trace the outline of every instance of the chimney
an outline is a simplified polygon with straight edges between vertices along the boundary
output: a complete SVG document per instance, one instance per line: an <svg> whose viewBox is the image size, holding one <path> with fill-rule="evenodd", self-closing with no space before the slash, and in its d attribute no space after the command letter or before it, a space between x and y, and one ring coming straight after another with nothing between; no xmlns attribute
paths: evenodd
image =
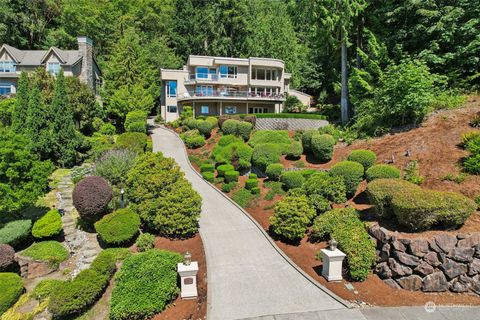
<svg viewBox="0 0 480 320"><path fill-rule="evenodd" d="M77 37L78 45L78 49L82 57L82 65L81 72L79 77L82 82L88 85L91 89L95 91L94 71L93 70L94 65L93 60L93 41L89 38L85 36Z"/></svg>

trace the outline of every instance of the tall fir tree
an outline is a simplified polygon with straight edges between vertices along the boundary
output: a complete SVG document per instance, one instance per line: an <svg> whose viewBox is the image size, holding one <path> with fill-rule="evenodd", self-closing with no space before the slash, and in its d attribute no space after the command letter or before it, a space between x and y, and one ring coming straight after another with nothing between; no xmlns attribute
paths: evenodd
<svg viewBox="0 0 480 320"><path fill-rule="evenodd" d="M18 83L15 106L14 111L12 115L12 130L16 133L25 133L27 116L29 104L29 82L27 74L24 72L22 72Z"/></svg>
<svg viewBox="0 0 480 320"><path fill-rule="evenodd" d="M48 159L50 155L50 131L48 106L44 103L38 82L35 81L31 87L28 103L28 108L26 117L24 133L30 138L31 142L30 148L35 153L43 160Z"/></svg>

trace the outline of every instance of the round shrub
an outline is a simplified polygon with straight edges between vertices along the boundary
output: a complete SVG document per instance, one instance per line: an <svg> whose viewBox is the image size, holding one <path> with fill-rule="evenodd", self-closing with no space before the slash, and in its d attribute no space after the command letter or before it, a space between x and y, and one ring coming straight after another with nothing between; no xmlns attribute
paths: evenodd
<svg viewBox="0 0 480 320"><path fill-rule="evenodd" d="M260 190L261 191L259 187L253 187L250 191L251 193L255 195L256 194L260 194Z"/></svg>
<svg viewBox="0 0 480 320"><path fill-rule="evenodd" d="M280 178L280 180L283 184L284 186L287 190L296 188L300 188L304 185L305 179L301 173L297 171L285 171L287 172L283 172Z"/></svg>
<svg viewBox="0 0 480 320"><path fill-rule="evenodd" d="M13 248L10 245L6 244L0 244L0 271L3 271L8 269L14 262L15 252Z"/></svg>
<svg viewBox="0 0 480 320"><path fill-rule="evenodd" d="M345 183L342 177L331 176L328 172L319 172L314 174L304 183L303 187L305 191L308 196L316 195L320 195L330 201L334 203L342 203L347 200L346 195L346 188Z"/></svg>
<svg viewBox="0 0 480 320"><path fill-rule="evenodd" d="M213 183L215 179L215 175L214 172L202 172L202 177L207 181L211 183Z"/></svg>
<svg viewBox="0 0 480 320"><path fill-rule="evenodd" d="M251 166L251 161L253 150L252 148L242 141L241 140L229 144L223 147L215 146L212 153L216 163L231 163L237 169L249 169Z"/></svg>
<svg viewBox="0 0 480 320"><path fill-rule="evenodd" d="M198 129L198 124L199 126L200 121L193 118L188 118L183 121L183 123L184 127L188 130L193 130Z"/></svg>
<svg viewBox="0 0 480 320"><path fill-rule="evenodd" d="M242 140L234 135L223 135L219 140L217 145L221 147L224 147L230 144L237 142L242 142Z"/></svg>
<svg viewBox="0 0 480 320"><path fill-rule="evenodd" d="M112 136L116 133L116 129L114 125L113 125L109 122L102 124L99 130L100 133L104 135L107 135Z"/></svg>
<svg viewBox="0 0 480 320"><path fill-rule="evenodd" d="M251 190L256 187L258 187L258 180L255 178L250 178L245 181L245 189L250 190Z"/></svg>
<svg viewBox="0 0 480 320"><path fill-rule="evenodd" d="M240 121L232 119L228 119L223 123L222 127L221 127L224 134L227 135L232 134L230 135L235 135L237 132L237 128L240 122Z"/></svg>
<svg viewBox="0 0 480 320"><path fill-rule="evenodd" d="M105 212L108 205L112 198L112 190L109 184L104 178L96 176L90 176L81 180L75 187L72 195L73 203L79 214L84 219L89 220L97 218L100 215Z"/></svg>
<svg viewBox="0 0 480 320"><path fill-rule="evenodd" d="M219 177L224 177L226 172L229 171L234 171L234 166L229 164L225 164L217 167L217 172Z"/></svg>
<svg viewBox="0 0 480 320"><path fill-rule="evenodd" d="M22 280L20 276L14 273L0 273L0 315L9 309L19 298L23 292L24 288Z"/></svg>
<svg viewBox="0 0 480 320"><path fill-rule="evenodd" d="M258 178L257 174L253 173L250 173L248 177L250 178L248 179L257 179Z"/></svg>
<svg viewBox="0 0 480 320"><path fill-rule="evenodd" d="M215 168L213 164L206 163L208 164L203 164L200 166L200 170L202 173L205 172L214 172L215 170Z"/></svg>
<svg viewBox="0 0 480 320"><path fill-rule="evenodd" d="M107 244L112 245L117 245L128 242L136 236L139 230L140 224L140 219L138 215L128 208L120 209L110 214L105 215L102 219L96 222L94 226L101 239Z"/></svg>
<svg viewBox="0 0 480 320"><path fill-rule="evenodd" d="M135 244L136 244L137 249L139 252L143 252L154 248L155 240L155 236L149 233L143 233L138 236L138 237Z"/></svg>
<svg viewBox="0 0 480 320"><path fill-rule="evenodd" d="M333 153L335 142L334 138L330 135L326 134L314 134L311 138L311 149L314 156L319 160L323 162L327 162L331 160Z"/></svg>
<svg viewBox="0 0 480 320"><path fill-rule="evenodd" d="M254 147L252 158L252 164L261 170L265 171L267 166L273 163L280 163L280 157L282 153L282 147L277 144L266 143L264 144L260 144Z"/></svg>
<svg viewBox="0 0 480 320"><path fill-rule="evenodd" d="M16 220L10 222L5 225L0 230L0 243L8 244L13 247L15 247L20 244L29 237L32 224L31 220Z"/></svg>
<svg viewBox="0 0 480 320"><path fill-rule="evenodd" d="M213 127L212 123L204 120L200 121L198 121L198 127L197 125L200 134L201 134L205 137L210 137L211 133L212 129L213 131Z"/></svg>
<svg viewBox="0 0 480 320"><path fill-rule="evenodd" d="M269 164L266 168L266 174L269 179L274 181L278 181L279 180L284 168L282 164L278 163L272 163L274 164Z"/></svg>
<svg viewBox="0 0 480 320"><path fill-rule="evenodd" d="M314 135L318 135L318 131L313 129L311 129L303 132L302 137L301 135L302 146L305 152L312 152L311 141L311 140Z"/></svg>
<svg viewBox="0 0 480 320"><path fill-rule="evenodd" d="M218 119L215 117L210 116L205 119L205 120L211 124L212 128L214 128L218 126Z"/></svg>
<svg viewBox="0 0 480 320"><path fill-rule="evenodd" d="M297 159L301 156L303 152L303 148L301 143L297 141L292 141L292 142L289 146L286 153L287 158L292 159Z"/></svg>
<svg viewBox="0 0 480 320"><path fill-rule="evenodd" d="M378 217L383 218L389 218L393 217L393 210L391 204L392 199L395 194L400 192L400 193L407 189L411 188L416 189L421 187L401 179L386 179L378 178L367 184L366 193L370 203L374 206L375 213Z"/></svg>
<svg viewBox="0 0 480 320"><path fill-rule="evenodd" d="M401 174L400 170L397 168L391 165L384 164L380 164L378 165L374 165L367 169L366 172L366 178L368 182L369 182L376 179L387 179L400 178Z"/></svg>
<svg viewBox="0 0 480 320"><path fill-rule="evenodd" d="M288 131L286 130L259 130L254 133L248 143L253 147L263 144L275 144L279 146L283 150L287 149L291 142Z"/></svg>
<svg viewBox="0 0 480 320"><path fill-rule="evenodd" d="M246 141L249 139L251 131L252 131L253 127L253 125L249 122L245 122L243 121L238 123L236 133L239 136L245 141Z"/></svg>
<svg viewBox="0 0 480 320"><path fill-rule="evenodd" d="M231 182L238 181L239 176L239 172L237 171L231 170L233 171L229 171L225 172L225 182L227 183Z"/></svg>
<svg viewBox="0 0 480 320"><path fill-rule="evenodd" d="M144 153L146 149L147 145L147 137L145 133L135 132L127 132L122 134L117 137L115 147L121 149L127 149L132 151L138 154Z"/></svg>
<svg viewBox="0 0 480 320"><path fill-rule="evenodd" d="M296 197L288 196L276 203L274 210L274 214L270 217L270 229L276 234L281 236L290 241L296 241L303 238L306 230L311 221L315 216L315 211L305 196Z"/></svg>
<svg viewBox="0 0 480 320"><path fill-rule="evenodd" d="M36 238L47 238L55 236L60 234L62 230L62 222L60 213L56 210L50 210L42 217L34 223L32 230L32 235Z"/></svg>
<svg viewBox="0 0 480 320"><path fill-rule="evenodd" d="M231 191L236 187L237 183L234 181L235 182L231 182L223 184L221 190L226 193L232 192Z"/></svg>
<svg viewBox="0 0 480 320"><path fill-rule="evenodd" d="M359 149L361 150L353 150L348 157L348 160L360 163L364 167L364 171L371 167L375 163L376 159L376 154L372 151Z"/></svg>
<svg viewBox="0 0 480 320"><path fill-rule="evenodd" d="M333 166L330 170L330 174L333 176L337 176L342 177L345 183L346 188L347 192L347 196L353 196L356 192L358 186L363 179L364 168L360 163L351 161L341 161Z"/></svg>
<svg viewBox="0 0 480 320"><path fill-rule="evenodd" d="M181 140L182 139L187 147L187 148L192 149L201 147L205 145L205 138L204 136L200 134L198 130L190 130L181 134L180 133Z"/></svg>
<svg viewBox="0 0 480 320"><path fill-rule="evenodd" d="M21 255L30 257L35 260L47 262L54 267L58 267L59 263L64 261L69 258L69 254L67 250L60 242L54 241L43 241L41 242L33 243L31 246L21 252Z"/></svg>
<svg viewBox="0 0 480 320"><path fill-rule="evenodd" d="M145 122L131 122L127 128L126 126L126 131L129 132L136 132L145 133L147 130L147 123Z"/></svg>

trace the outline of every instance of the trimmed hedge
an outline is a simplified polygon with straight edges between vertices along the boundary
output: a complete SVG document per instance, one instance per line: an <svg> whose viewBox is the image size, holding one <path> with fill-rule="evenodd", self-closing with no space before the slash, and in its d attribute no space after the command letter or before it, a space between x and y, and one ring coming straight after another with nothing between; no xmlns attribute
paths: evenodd
<svg viewBox="0 0 480 320"><path fill-rule="evenodd" d="M314 194L322 196L328 200L334 203L343 203L347 201L346 192L346 188L345 183L342 177L332 176L326 172L319 172L314 174L304 183L303 188L308 196L314 195Z"/></svg>
<svg viewBox="0 0 480 320"><path fill-rule="evenodd" d="M403 190L410 188L421 188L416 185L401 179L386 179L378 178L367 184L366 193L370 203L374 206L375 214L380 218L390 218L394 217L393 213L393 209L391 203L393 197L396 193L403 192Z"/></svg>
<svg viewBox="0 0 480 320"><path fill-rule="evenodd" d="M275 163L267 165L265 173L270 180L277 181L279 180L282 173L284 169L283 165L279 163Z"/></svg>
<svg viewBox="0 0 480 320"><path fill-rule="evenodd" d="M237 182L239 177L239 172L237 171L231 170L233 171L229 171L225 172L225 182L228 183L233 182Z"/></svg>
<svg viewBox="0 0 480 320"><path fill-rule="evenodd" d="M347 196L351 197L355 194L361 181L363 180L364 170L363 166L360 163L351 161L341 161L334 165L330 170L330 174L333 176L338 176L343 178L346 186Z"/></svg>
<svg viewBox="0 0 480 320"><path fill-rule="evenodd" d="M96 232L98 233L100 237L106 244L113 245L119 245L127 242L133 239L138 233L140 225L140 219L138 215L128 208L120 209L110 214L105 215L102 219L98 221L94 224Z"/></svg>
<svg viewBox="0 0 480 320"><path fill-rule="evenodd" d="M226 172L229 171L234 171L234 166L229 164L225 164L217 167L217 172L219 177L224 177Z"/></svg>
<svg viewBox="0 0 480 320"><path fill-rule="evenodd" d="M331 135L325 134L314 134L311 138L311 150L314 156L319 160L323 162L327 162L331 160L335 144L335 139Z"/></svg>
<svg viewBox="0 0 480 320"><path fill-rule="evenodd" d="M312 113L260 113L254 115L258 118L289 118L306 119L325 120L328 118L324 115Z"/></svg>
<svg viewBox="0 0 480 320"><path fill-rule="evenodd" d="M3 271L9 268L14 263L15 259L15 251L10 245L6 244L0 244L0 271Z"/></svg>
<svg viewBox="0 0 480 320"><path fill-rule="evenodd" d="M215 175L214 172L202 172L202 177L207 181L211 183L213 183L215 179Z"/></svg>
<svg viewBox="0 0 480 320"><path fill-rule="evenodd" d="M361 164L364 168L364 170L366 170L371 167L375 163L376 159L376 155L373 151L360 149L358 150L353 150L348 157L347 160L357 162Z"/></svg>
<svg viewBox="0 0 480 320"><path fill-rule="evenodd" d="M376 179L388 179L399 178L401 177L401 173L399 169L391 165L385 164L377 164L379 165L374 165L367 169L365 173L367 181L369 182Z"/></svg>
<svg viewBox="0 0 480 320"><path fill-rule="evenodd" d="M257 146L264 144L274 144L281 145L282 151L287 149L290 144L291 140L289 136L288 131L284 130L261 130L254 132L250 139L248 143L254 148Z"/></svg>
<svg viewBox="0 0 480 320"><path fill-rule="evenodd" d="M175 299L179 291L177 284L177 264L184 260L181 255L177 253L161 250L151 250L127 257L116 277L116 284L112 292L110 308L110 320L147 319L164 310L169 303Z"/></svg>
<svg viewBox="0 0 480 320"><path fill-rule="evenodd" d="M300 188L302 187L305 181L305 179L301 173L297 171L285 171L287 172L283 172L280 178L280 180L283 184L284 186L287 190L291 189Z"/></svg>
<svg viewBox="0 0 480 320"><path fill-rule="evenodd" d="M112 198L112 190L106 179L96 176L89 176L77 183L72 194L73 203L79 214L83 218L89 220L97 218L100 215L105 212L108 205Z"/></svg>
<svg viewBox="0 0 480 320"><path fill-rule="evenodd" d="M138 154L144 153L146 149L147 145L147 136L145 133L135 132L127 132L118 136L116 140L115 147L121 149L127 149L137 153Z"/></svg>
<svg viewBox="0 0 480 320"><path fill-rule="evenodd" d="M213 164L202 164L200 167L200 171L201 173L206 172L214 172L215 170L215 168Z"/></svg>
<svg viewBox="0 0 480 320"><path fill-rule="evenodd" d="M41 241L43 242L34 243L26 249L20 252L21 255L30 257L35 260L46 262L55 267L61 262L65 261L69 258L69 254L67 250L60 242L54 241Z"/></svg>
<svg viewBox="0 0 480 320"><path fill-rule="evenodd" d="M237 127L240 122L240 121L232 119L229 119L224 122L223 123L221 128L224 134L227 135L235 135L237 131Z"/></svg>
<svg viewBox="0 0 480 320"><path fill-rule="evenodd" d="M292 141L287 150L286 154L287 158L292 159L297 159L301 156L303 152L303 148L301 143L297 141Z"/></svg>
<svg viewBox="0 0 480 320"><path fill-rule="evenodd" d="M63 285L64 281L55 279L44 279L38 283L32 292L32 294L38 301L42 301L51 296L59 287Z"/></svg>
<svg viewBox="0 0 480 320"><path fill-rule="evenodd" d="M256 145L253 151L252 158L252 164L262 171L265 171L267 166L271 164L280 162L280 157L282 153L282 146L277 144L269 143L265 143L263 144Z"/></svg>
<svg viewBox="0 0 480 320"><path fill-rule="evenodd" d="M24 290L23 284L22 280L20 276L14 273L0 273L0 315L9 309L19 298L22 294Z"/></svg>
<svg viewBox="0 0 480 320"><path fill-rule="evenodd" d="M346 254L350 278L355 281L362 281L366 280L371 268L374 264L376 259L375 252L375 245L368 233L364 224L359 218L355 209L351 208L345 208L341 209L333 209L323 214L316 218L312 228L312 236L322 238L328 235L336 240L340 249Z"/></svg>
<svg viewBox="0 0 480 320"><path fill-rule="evenodd" d="M15 247L20 244L24 241L29 237L32 224L31 220L17 220L9 222L0 229L0 243L8 244L13 247Z"/></svg>
<svg viewBox="0 0 480 320"><path fill-rule="evenodd" d="M315 216L315 210L309 203L306 196L295 197L291 196L288 196L277 202L274 209L274 213L270 218L270 229L276 234L281 236L290 241L297 241L303 237L307 228L311 221Z"/></svg>
<svg viewBox="0 0 480 320"><path fill-rule="evenodd" d="M54 209L49 211L42 217L34 223L32 230L32 235L36 238L47 238L59 235L62 230L62 223L61 216L58 210Z"/></svg>

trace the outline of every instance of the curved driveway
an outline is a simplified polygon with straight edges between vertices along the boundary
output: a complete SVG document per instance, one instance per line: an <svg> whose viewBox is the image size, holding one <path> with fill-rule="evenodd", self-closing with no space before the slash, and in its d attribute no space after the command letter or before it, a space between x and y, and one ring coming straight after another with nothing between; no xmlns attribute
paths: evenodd
<svg viewBox="0 0 480 320"><path fill-rule="evenodd" d="M208 298L207 319L215 320L241 319L266 316L270 319L277 315L284 315L290 319L290 314L339 309L345 309L345 306L324 289L313 283L287 261L268 240L263 232L240 209L202 179L190 166L181 140L174 133L162 128L156 128L152 134L154 152L160 151L166 156L174 158L185 173L186 177L202 197L203 201L200 223L200 232L205 250L207 266Z"/></svg>

